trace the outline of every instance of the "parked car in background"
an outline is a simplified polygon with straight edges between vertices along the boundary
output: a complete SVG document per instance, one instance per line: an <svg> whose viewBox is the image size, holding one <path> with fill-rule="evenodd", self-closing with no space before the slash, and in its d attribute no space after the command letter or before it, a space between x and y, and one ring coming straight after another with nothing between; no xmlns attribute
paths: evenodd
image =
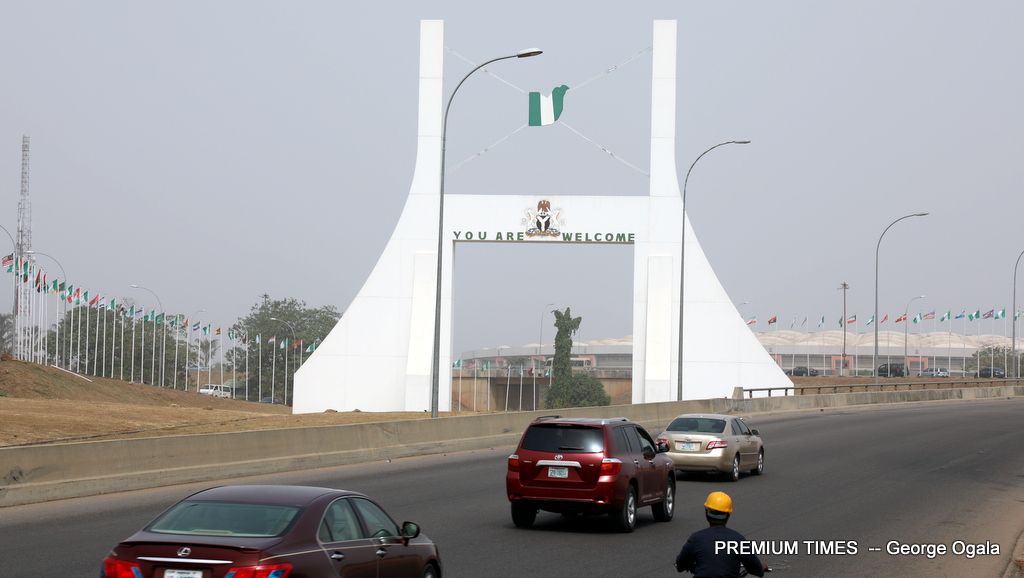
<svg viewBox="0 0 1024 578"><path fill-rule="evenodd" d="M904 377L907 375L905 365L901 363L887 363L879 366L877 375L880 377Z"/></svg>
<svg viewBox="0 0 1024 578"><path fill-rule="evenodd" d="M737 481L744 470L758 476L764 472L764 455L763 442L757 429L750 429L742 419L735 416L715 414L684 414L676 417L657 438L659 443L665 443L670 447L667 456L672 460L674 469L685 472L714 472L725 473L731 481Z"/></svg>
<svg viewBox="0 0 1024 578"><path fill-rule="evenodd" d="M995 367L985 367L981 368L976 372L975 377L982 378L994 378L1001 379L1007 377L1003 368Z"/></svg>
<svg viewBox="0 0 1024 578"><path fill-rule="evenodd" d="M923 377L949 377L950 375L948 369L944 368L925 368L918 373L918 376Z"/></svg>
<svg viewBox="0 0 1024 578"><path fill-rule="evenodd" d="M232 386L215 384L207 384L201 386L198 391L200 394L214 396L212 397L232 398L233 394L233 390Z"/></svg>
<svg viewBox="0 0 1024 578"><path fill-rule="evenodd" d="M675 479L672 462L665 454L667 446L657 444L643 427L625 418L590 419L550 416L536 419L526 429L514 453L508 456L506 486L513 524L519 528L531 527L539 510L569 515L608 514L617 530L631 533L636 525L637 509L650 505L656 521L668 522L674 517Z"/></svg>
<svg viewBox="0 0 1024 578"><path fill-rule="evenodd" d="M381 507L364 494L336 489L299 486L219 486L198 492L173 505L145 527L115 546L101 564L104 578L200 578L360 576L388 576L415 578L439 578L442 567L436 546L410 521L398 526Z"/></svg>
<svg viewBox="0 0 1024 578"><path fill-rule="evenodd" d="M804 366L794 366L788 375L797 376L819 376L819 371L815 368Z"/></svg>

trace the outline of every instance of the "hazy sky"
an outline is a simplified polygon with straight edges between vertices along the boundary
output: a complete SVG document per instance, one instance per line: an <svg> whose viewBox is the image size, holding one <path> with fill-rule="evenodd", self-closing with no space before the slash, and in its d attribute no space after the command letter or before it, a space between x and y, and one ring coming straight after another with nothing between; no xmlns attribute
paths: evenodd
<svg viewBox="0 0 1024 578"><path fill-rule="evenodd" d="M0 12L0 192L6 206L0 224L15 232L22 134L32 136L33 247L59 257L73 283L110 296L152 298L128 287L135 282L155 290L172 313L207 309L214 324L229 325L265 293L345 309L368 275L394 226L408 192L415 156L419 19L446 20L446 95L475 63L536 45L546 51L538 58L500 62L491 70L520 89L548 92L562 82L570 86L561 120L645 172L649 165L652 19L678 19L677 162L680 179L701 151L723 140L750 138L754 144L718 149L703 159L690 177L687 208L705 251L729 295L760 320L827 316L832 329L841 312L840 282L849 281L848 311L866 321L873 306L874 243L887 223L908 212L929 211L931 216L897 224L882 243L881 309L892 314L918 293L929 295L915 310L1009 307L1013 264L1024 243L1021 227L1024 135L1024 82L1019 74L1024 4L1010 1L938 2L566 2L517 6L491 2L5 1ZM632 252L623 246L475 245L456 250L456 350L536 342L545 305L553 302L583 316L582 338L620 337L631 333ZM527 120L527 95L480 72L460 90L449 120L447 193L645 195L649 179L560 125L525 129L464 165L460 163L508 135ZM1 283L0 300L10 301L10 285ZM580 84L623 62L612 74Z"/></svg>

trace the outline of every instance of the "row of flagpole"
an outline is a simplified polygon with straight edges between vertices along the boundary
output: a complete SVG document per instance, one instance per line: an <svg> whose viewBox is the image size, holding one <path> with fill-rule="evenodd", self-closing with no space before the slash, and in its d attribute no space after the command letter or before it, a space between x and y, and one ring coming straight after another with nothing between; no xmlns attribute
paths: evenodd
<svg viewBox="0 0 1024 578"><path fill-rule="evenodd" d="M145 383L145 344L146 322L152 322L152 359L150 363L150 384L158 385L156 355L160 354L159 385L166 386L166 328L161 329L163 350L158 352L156 340L157 327L166 325L173 329L175 348L172 387L178 387L177 359L181 336L185 337L184 390L188 390L188 363L192 332L201 330L203 335L219 337L221 355L220 382L224 382L225 353L221 328L190 321L181 314L169 316L152 308L148 314L142 307L118 305L113 297L109 303L98 294L89 299L89 291L57 280L50 283L44 270L32 260L11 254L3 258L2 264L13 276L15 291L22 290L28 298L27 307L17 309L14 321L14 356L18 359L41 364L52 364L79 373L124 380L124 335L126 322L131 319L131 361L129 367L129 381L135 382L136 334L141 316L139 371L139 383ZM318 339L304 348L304 340L293 343L286 338L277 345L284 353L285 372L283 401L287 402L289 389L288 376L289 348L298 350L299 366L303 361L303 353L312 353L318 344ZM241 331L228 330L235 358L232 362L232 383L237 384L237 359L238 343L245 345L245 398L249 398L249 356L247 336ZM60 317L53 330L54 351L50 351L49 297L58 296ZM262 336L257 334L255 338L259 368L256 383L259 399L263 400L262 365ZM272 360L271 398L276 400L276 353ZM212 340L208 340L208 380L212 382ZM197 334L196 370L199 374L202 342ZM120 348L116 347L119 318L120 322ZM108 317L112 317L110 339L107 334ZM107 368L107 346L110 342L110 366ZM92 311L95 307L97 319L94 327L92 321ZM266 342L278 344L276 336L272 336ZM24 291L35 273L35 283ZM83 338L82 309L86 315ZM75 305L68 316L67 304ZM196 389L200 379L197 374Z"/></svg>
<svg viewBox="0 0 1024 578"><path fill-rule="evenodd" d="M1006 331L1005 322L1007 318L1006 307L999 310L991 309L983 314L979 308L974 312L970 313L965 310L954 316L950 309L938 319L939 323L949 320L965 319L971 321L989 319L995 320L1004 319L1004 335ZM927 320L935 321L936 310L925 313L919 313L909 319L911 323L917 324ZM857 324L857 315L853 314L844 320L841 316L838 321L838 327L851 326ZM807 327L808 317L804 317L803 321L798 326L795 321L799 318L795 315L790 325L790 329ZM894 323L900 323L908 321L908 313L902 313L895 318ZM756 315L746 319L746 325L753 327L758 323ZM778 316L774 315L769 318L767 323L768 327L778 324ZM817 328L825 327L826 319L823 314L817 322ZM1014 315L1014 322L1024 316L1024 311L1018 310ZM885 314L878 324L882 324L888 321L889 315ZM864 325L869 326L875 322L872 315Z"/></svg>

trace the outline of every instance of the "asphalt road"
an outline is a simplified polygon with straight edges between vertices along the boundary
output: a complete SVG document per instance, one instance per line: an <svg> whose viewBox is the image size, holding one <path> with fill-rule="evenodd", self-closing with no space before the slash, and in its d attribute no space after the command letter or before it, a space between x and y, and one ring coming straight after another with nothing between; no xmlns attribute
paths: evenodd
<svg viewBox="0 0 1024 578"><path fill-rule="evenodd" d="M655 523L648 508L641 512L638 529L632 534L613 533L604 517L565 522L560 516L541 513L534 529L520 530L512 526L504 493L505 459L512 447L243 479L244 483L298 483L360 490L377 498L397 519L417 521L439 545L448 577L512 576L673 576L673 559L688 534L705 526L701 505L708 492L722 488L733 496L736 510L730 525L753 540L798 541L798 553L765 556L778 578L816 576L1000 576L1024 523L1024 444L1020 444L1024 399L953 403L932 403L861 410L842 410L769 416L749 420L760 429L766 444L766 474L730 483L702 476L679 479L676 518L670 523ZM210 483L182 486L0 509L0 577L98 576L98 564L109 548L176 500ZM883 551L891 539L906 543L997 543L1001 554L968 558L947 553L930 560L923 556L893 556ZM805 541L857 541L856 555L814 555Z"/></svg>

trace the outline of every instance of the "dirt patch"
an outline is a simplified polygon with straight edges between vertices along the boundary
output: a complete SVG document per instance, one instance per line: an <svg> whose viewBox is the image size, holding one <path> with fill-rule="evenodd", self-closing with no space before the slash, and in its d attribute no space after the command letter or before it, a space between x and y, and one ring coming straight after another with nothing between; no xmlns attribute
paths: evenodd
<svg viewBox="0 0 1024 578"><path fill-rule="evenodd" d="M1 361L0 366L0 447L5 446L57 442L112 439L318 426L428 418L425 412L376 413L372 412L327 412L320 414L292 415L289 407L212 397L196 393L89 376L88 381L81 376L50 367L16 361Z"/></svg>

